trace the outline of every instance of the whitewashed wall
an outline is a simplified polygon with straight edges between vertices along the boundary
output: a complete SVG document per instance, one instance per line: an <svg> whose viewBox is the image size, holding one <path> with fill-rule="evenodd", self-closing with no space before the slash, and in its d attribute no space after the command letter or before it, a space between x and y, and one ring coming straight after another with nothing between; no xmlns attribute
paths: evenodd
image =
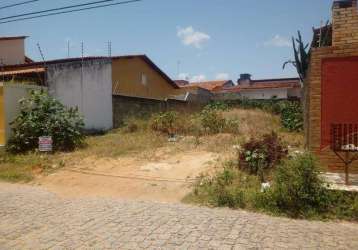
<svg viewBox="0 0 358 250"><path fill-rule="evenodd" d="M81 61L57 64L48 65L47 76L46 75L49 89L49 94L56 98L68 107L78 107L80 113L84 116L85 126L87 130L110 130L113 126L112 97L112 70L111 61L106 59L97 59L93 60L88 60L83 62L83 66Z"/></svg>
<svg viewBox="0 0 358 250"><path fill-rule="evenodd" d="M255 90L240 90L241 98L253 99L260 100L272 99L274 97L277 99L287 99L288 97L288 90L286 89L259 89Z"/></svg>

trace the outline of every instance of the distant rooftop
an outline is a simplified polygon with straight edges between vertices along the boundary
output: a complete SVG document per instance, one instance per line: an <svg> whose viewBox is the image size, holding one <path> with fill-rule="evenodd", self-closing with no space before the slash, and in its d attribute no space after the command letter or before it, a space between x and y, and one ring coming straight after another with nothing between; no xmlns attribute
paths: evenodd
<svg viewBox="0 0 358 250"><path fill-rule="evenodd" d="M26 36L11 36L13 37L10 36L8 37L0 37L0 41L7 40L14 40L25 39L28 37Z"/></svg>

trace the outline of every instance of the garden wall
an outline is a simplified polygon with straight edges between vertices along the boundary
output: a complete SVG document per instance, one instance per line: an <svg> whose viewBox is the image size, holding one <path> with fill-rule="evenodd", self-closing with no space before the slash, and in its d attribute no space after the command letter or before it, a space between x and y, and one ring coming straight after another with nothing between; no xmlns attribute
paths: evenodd
<svg viewBox="0 0 358 250"><path fill-rule="evenodd" d="M47 79L50 95L57 99L67 107L77 107L84 118L85 126L86 130L108 130L113 127L112 98L112 72L111 61L106 59L93 59L95 60L77 61L47 65Z"/></svg>
<svg viewBox="0 0 358 250"><path fill-rule="evenodd" d="M113 101L113 120L114 128L118 128L122 125L126 118L133 117L144 117L148 116L153 113L160 112L164 112L170 110L181 112L191 112L200 109L202 105L171 99L169 99L166 101L154 99L150 99L118 95L114 95L112 99Z"/></svg>

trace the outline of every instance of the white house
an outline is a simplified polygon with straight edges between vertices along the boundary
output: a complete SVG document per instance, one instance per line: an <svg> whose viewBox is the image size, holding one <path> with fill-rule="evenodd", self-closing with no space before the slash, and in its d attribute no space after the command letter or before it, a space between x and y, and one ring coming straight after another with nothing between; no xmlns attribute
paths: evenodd
<svg viewBox="0 0 358 250"><path fill-rule="evenodd" d="M219 100L227 99L231 100L236 99L244 99L242 98L258 100L279 99L301 99L301 87L299 78L284 78L272 79L252 80L250 74L241 74L236 86L229 88L225 88L215 93L215 99L221 99Z"/></svg>

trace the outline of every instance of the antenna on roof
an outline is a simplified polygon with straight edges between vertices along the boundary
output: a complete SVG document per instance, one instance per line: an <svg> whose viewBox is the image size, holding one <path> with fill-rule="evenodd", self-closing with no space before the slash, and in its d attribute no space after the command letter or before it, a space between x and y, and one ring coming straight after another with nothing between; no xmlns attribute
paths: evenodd
<svg viewBox="0 0 358 250"><path fill-rule="evenodd" d="M108 57L111 57L112 55L112 46L111 41L108 41Z"/></svg>
<svg viewBox="0 0 358 250"><path fill-rule="evenodd" d="M41 57L43 61L45 70L46 70L46 63L45 58L39 43L37 43L37 47L41 56ZM46 71L44 74L44 84L45 86L47 82L46 75Z"/></svg>
<svg viewBox="0 0 358 250"><path fill-rule="evenodd" d="M177 62L177 77L178 77L180 73L180 68L181 62L179 59Z"/></svg>
<svg viewBox="0 0 358 250"><path fill-rule="evenodd" d="M44 63L45 63L45 59L44 55L42 51L39 43L37 43L37 46L41 57Z"/></svg>
<svg viewBox="0 0 358 250"><path fill-rule="evenodd" d="M68 38L67 43L67 57L70 58L70 41Z"/></svg>

